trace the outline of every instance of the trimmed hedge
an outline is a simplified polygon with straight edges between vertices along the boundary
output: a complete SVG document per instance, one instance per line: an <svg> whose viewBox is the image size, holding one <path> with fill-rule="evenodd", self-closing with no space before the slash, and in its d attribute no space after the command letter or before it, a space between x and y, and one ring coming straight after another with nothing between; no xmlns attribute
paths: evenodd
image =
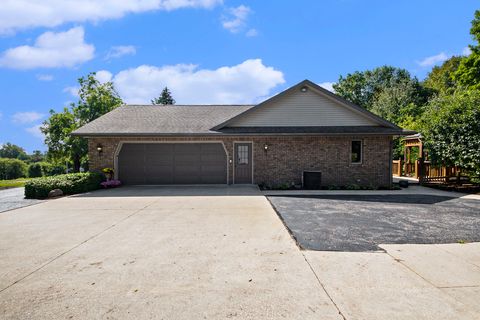
<svg viewBox="0 0 480 320"><path fill-rule="evenodd" d="M0 180L18 179L26 176L27 170L27 166L25 162L21 160L17 159L4 158L0 158Z"/></svg>
<svg viewBox="0 0 480 320"><path fill-rule="evenodd" d="M48 194L51 190L58 189L62 190L64 194L76 194L95 190L100 188L100 184L103 180L103 176L102 174L91 172L85 173L76 173L60 175L49 177L36 178L28 181L25 184L25 197L33 199L43 199L48 197Z"/></svg>

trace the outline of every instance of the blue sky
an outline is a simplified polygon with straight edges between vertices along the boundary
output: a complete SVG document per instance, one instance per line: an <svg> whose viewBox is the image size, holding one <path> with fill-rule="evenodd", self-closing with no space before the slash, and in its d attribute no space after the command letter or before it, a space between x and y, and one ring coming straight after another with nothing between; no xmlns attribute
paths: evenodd
<svg viewBox="0 0 480 320"><path fill-rule="evenodd" d="M439 64L450 56L462 54L471 40L468 30L479 0L450 1L446 0L388 1L381 0L287 1L276 0L254 1L202 0L80 0L72 1L50 0L3 0L0 9L0 143L10 142L20 145L28 151L46 149L38 127L46 118L50 109L59 111L70 102L78 101L75 95L78 77L96 71L100 81L113 81L123 99L130 103L147 103L166 86L170 87L178 103L256 103L306 78L327 87L341 75L387 64L407 69L422 80L434 64Z"/></svg>

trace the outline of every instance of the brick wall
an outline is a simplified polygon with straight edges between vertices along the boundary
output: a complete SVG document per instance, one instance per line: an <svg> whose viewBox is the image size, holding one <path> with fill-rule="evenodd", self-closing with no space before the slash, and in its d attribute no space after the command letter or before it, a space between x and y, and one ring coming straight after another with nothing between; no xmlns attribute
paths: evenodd
<svg viewBox="0 0 480 320"><path fill-rule="evenodd" d="M90 170L99 170L105 167L114 167L114 154L121 140L126 141L219 141L223 142L228 154L229 159L233 159L233 142L248 141L253 142L254 173L254 183L258 184L263 183L274 186L286 183L300 184L303 170L318 170L322 172L322 185L346 185L350 184L384 186L389 186L391 182L391 160L390 156L391 148L391 137L377 136L324 137L314 136L262 136L250 137L231 136L227 137L219 137L139 138L89 138L89 145ZM350 164L350 157L351 140L363 140L363 160L361 164ZM229 183L232 183L233 165L229 163ZM99 154L96 147L102 144L103 152ZM264 150L264 144L268 144L268 151Z"/></svg>

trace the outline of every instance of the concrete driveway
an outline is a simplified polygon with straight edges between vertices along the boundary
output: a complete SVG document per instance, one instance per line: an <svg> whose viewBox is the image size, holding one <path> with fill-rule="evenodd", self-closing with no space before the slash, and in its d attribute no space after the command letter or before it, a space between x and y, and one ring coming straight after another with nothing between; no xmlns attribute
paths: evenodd
<svg viewBox="0 0 480 320"><path fill-rule="evenodd" d="M319 319L341 319L337 309L328 296L272 208L256 187L150 188L137 187L95 192L89 195L64 198L0 214L0 319L223 319L227 318L250 319Z"/></svg>
<svg viewBox="0 0 480 320"><path fill-rule="evenodd" d="M480 314L478 303L480 291L480 244L459 245L382 246L385 251L372 253L303 251L299 249L266 199L254 187L148 188L137 187L100 191L85 195L58 199L0 214L0 319L324 319L478 319Z"/></svg>

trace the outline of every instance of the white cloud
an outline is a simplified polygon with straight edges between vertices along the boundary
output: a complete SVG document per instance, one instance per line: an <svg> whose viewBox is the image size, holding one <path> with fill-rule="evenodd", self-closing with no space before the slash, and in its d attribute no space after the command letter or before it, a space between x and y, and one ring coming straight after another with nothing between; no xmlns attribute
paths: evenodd
<svg viewBox="0 0 480 320"><path fill-rule="evenodd" d="M84 31L82 27L76 27L67 31L58 33L50 32L46 32L40 35L36 40L34 46L29 46L25 45L9 49L4 52L0 58L0 66L17 69L47 68L72 67L92 59L94 56L95 47L84 42Z"/></svg>
<svg viewBox="0 0 480 320"><path fill-rule="evenodd" d="M76 86L68 86L70 87L65 87L63 90L63 92L70 94L70 95L75 97L79 97L79 91L80 87Z"/></svg>
<svg viewBox="0 0 480 320"><path fill-rule="evenodd" d="M237 33L241 31L245 28L248 17L252 12L250 8L244 5L237 6L239 7L228 8L227 12L227 16L224 16L222 20L222 26L226 29L233 33Z"/></svg>
<svg viewBox="0 0 480 320"><path fill-rule="evenodd" d="M465 56L469 56L472 52L470 48L471 47L465 47L462 51L462 55Z"/></svg>
<svg viewBox="0 0 480 320"><path fill-rule="evenodd" d="M44 138L44 136L40 129L42 126L41 124L37 124L37 125L27 128L24 130L26 131L34 136L34 137L39 138Z"/></svg>
<svg viewBox="0 0 480 320"><path fill-rule="evenodd" d="M45 116L44 114L32 111L30 112L18 112L13 115L12 116L12 121L15 123L19 123L23 124L27 123L31 123L39 120Z"/></svg>
<svg viewBox="0 0 480 320"><path fill-rule="evenodd" d="M96 72L96 78L100 83L104 83L108 82L112 80L112 73L106 70L101 70ZM77 90L78 92L78 87Z"/></svg>
<svg viewBox="0 0 480 320"><path fill-rule="evenodd" d="M224 2L221 0L124 0L120 1L116 0L104 0L100 1L96 0L2 0L0 8L0 34L5 34L12 33L18 30L37 27L54 27L69 22L82 22L86 21L95 22L103 20L120 18L130 13L137 13L156 10L170 11L183 8L211 8Z"/></svg>
<svg viewBox="0 0 480 320"><path fill-rule="evenodd" d="M252 28L253 29L249 29L246 33L245 35L248 37L254 37L258 35L258 31L256 29Z"/></svg>
<svg viewBox="0 0 480 320"><path fill-rule="evenodd" d="M318 85L331 92L334 92L333 85L334 84L336 83L334 82L321 82L323 83L319 83Z"/></svg>
<svg viewBox="0 0 480 320"><path fill-rule="evenodd" d="M420 61L417 61L417 64L422 67L430 67L442 62L446 61L449 57L446 53L442 52L438 54L433 56L427 57Z"/></svg>
<svg viewBox="0 0 480 320"><path fill-rule="evenodd" d="M136 50L135 46L134 46L128 45L130 46L114 46L110 49L105 58L105 60L109 60L115 58L119 58L126 55L134 55L136 54Z"/></svg>
<svg viewBox="0 0 480 320"><path fill-rule="evenodd" d="M40 74L36 75L36 78L40 81L52 81L54 79L53 75L47 74Z"/></svg>
<svg viewBox="0 0 480 320"><path fill-rule="evenodd" d="M200 69L196 66L183 64L175 65L168 65L160 67L145 65L122 71L114 76L113 81L121 97L128 103L147 103L161 91L163 87L168 86L178 104L187 104L218 103L222 104L249 103L257 102L264 97L271 94L272 89L285 82L283 73L271 67L265 66L260 59L252 59L233 66L225 66L214 70Z"/></svg>

